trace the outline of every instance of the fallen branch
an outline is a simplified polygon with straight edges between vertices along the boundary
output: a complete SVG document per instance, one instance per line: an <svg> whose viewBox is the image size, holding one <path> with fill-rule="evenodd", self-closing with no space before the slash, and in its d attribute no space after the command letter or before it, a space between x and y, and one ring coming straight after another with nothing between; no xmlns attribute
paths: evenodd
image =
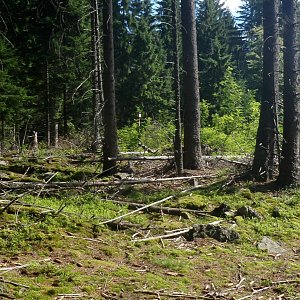
<svg viewBox="0 0 300 300"><path fill-rule="evenodd" d="M164 296L176 298L185 299L199 299L199 297L197 296L186 294L181 292L177 292L169 293L163 291L159 291L143 290L136 290L133 292L137 293L141 293L151 295L155 295L159 297L160 296ZM201 298L203 298L202 296Z"/></svg>
<svg viewBox="0 0 300 300"><path fill-rule="evenodd" d="M0 300L1 298L1 297L9 299L15 299L15 298L9 295L4 293L0 293Z"/></svg>
<svg viewBox="0 0 300 300"><path fill-rule="evenodd" d="M177 232L173 232L165 235L156 236L142 239L138 239L132 241L134 242L141 242L153 240L162 239L173 238L177 237L182 236L190 232L193 228L194 227L187 227L189 228L185 228L178 230L175 231ZM219 220L206 224L207 225L215 225L219 224L224 220Z"/></svg>
<svg viewBox="0 0 300 300"><path fill-rule="evenodd" d="M25 285L10 281L3 279L5 278L0 278L0 282L7 284L14 285L12 286L17 286L25 288L30 288L30 286Z"/></svg>
<svg viewBox="0 0 300 300"><path fill-rule="evenodd" d="M157 236L141 239L136 239L132 241L134 242L141 242L154 240L161 239L173 238L181 236L190 231L191 227L189 228L185 228L180 231L179 231L172 233L164 235Z"/></svg>
<svg viewBox="0 0 300 300"><path fill-rule="evenodd" d="M236 299L238 300L242 300L252 298L253 296L254 295L265 291L271 289L271 286L267 286L269 287L260 288L262 289L255 290L249 295Z"/></svg>
<svg viewBox="0 0 300 300"><path fill-rule="evenodd" d="M18 266L8 267L0 268L0 273L1 271L0 275L1 275L10 271L16 270L20 269L25 268L31 265L31 263L29 263L22 265ZM40 262L46 262L51 260L51 258L48 258L43 260L37 261Z"/></svg>
<svg viewBox="0 0 300 300"><path fill-rule="evenodd" d="M188 218L187 214L189 213L200 216L206 216L211 215L211 212L206 212L197 210L178 208L167 207L161 206L152 206L145 209L146 212L150 212L161 213L172 215L179 216L183 218ZM128 202L124 201L112 200L104 200L121 205L127 205L129 210L130 209L135 209L144 207L144 204Z"/></svg>
<svg viewBox="0 0 300 300"><path fill-rule="evenodd" d="M139 208L133 211L129 212L125 214L114 218L100 223L99 225L104 224L110 223L124 218L124 217L132 215L144 210L145 210L150 207L167 201L176 197L185 195L191 192L192 191L203 187L203 185L199 185L192 188L182 191L178 194L172 195L169 196L154 202Z"/></svg>
<svg viewBox="0 0 300 300"><path fill-rule="evenodd" d="M92 181L82 182L78 181L70 182L50 182L46 183L28 182L0 182L0 189L30 189L34 190L41 189L41 193L45 188L49 189L52 188L56 189L63 188L82 188L101 187L112 186L129 185L140 184L155 183L171 181L187 180L195 178L204 178L202 179L213 178L217 175L195 175L197 176L182 177L160 178L155 179L153 178L136 178L124 180L102 181Z"/></svg>
<svg viewBox="0 0 300 300"><path fill-rule="evenodd" d="M111 161L150 161L159 160L157 161L166 160L170 160L174 159L174 156L138 156L124 157L118 156L116 157L109 157L108 160Z"/></svg>

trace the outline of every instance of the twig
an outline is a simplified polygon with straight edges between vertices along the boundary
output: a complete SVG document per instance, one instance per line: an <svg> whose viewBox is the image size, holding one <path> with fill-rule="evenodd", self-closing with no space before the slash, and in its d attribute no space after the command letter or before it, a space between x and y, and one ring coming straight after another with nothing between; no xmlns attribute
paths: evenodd
<svg viewBox="0 0 300 300"><path fill-rule="evenodd" d="M25 288L30 288L30 286L25 285L10 281L3 279L5 278L0 278L0 282L2 282L6 284L10 284L14 286L19 286Z"/></svg>
<svg viewBox="0 0 300 300"><path fill-rule="evenodd" d="M211 212L188 209L159 206L152 206L145 209L149 212L162 212L165 214L180 216L186 219L187 213L190 213L201 216L207 216L211 215ZM135 209L140 207L144 207L144 204L115 200L104 200L121 205L127 205L129 209Z"/></svg>
<svg viewBox="0 0 300 300"><path fill-rule="evenodd" d="M21 266L8 267L0 268L0 273L1 271L0 275L1 275L10 271L16 270L19 269L25 268L31 265L31 263L26 263L28 264L20 265ZM37 261L40 262L46 262L51 260L51 258L48 258L43 260Z"/></svg>
<svg viewBox="0 0 300 300"><path fill-rule="evenodd" d="M254 295L265 291L271 289L271 286L267 286L269 287L266 287L256 290L253 291L252 294L242 297L236 300L242 300L252 298L253 296Z"/></svg>
<svg viewBox="0 0 300 300"><path fill-rule="evenodd" d="M134 242L141 242L153 240L162 239L166 239L172 237L177 237L182 235L188 232L193 227L188 227L190 228L185 228L180 231L179 231L172 233L164 235L156 236L142 239L138 239L132 241Z"/></svg>
<svg viewBox="0 0 300 300"><path fill-rule="evenodd" d="M15 298L9 295L4 293L0 293L0 297L6 298L9 299L15 299Z"/></svg>
<svg viewBox="0 0 300 300"><path fill-rule="evenodd" d="M184 195L191 192L192 191L203 187L203 185L198 185L198 186L182 191L179 194L171 195L162 199L144 206L135 210L120 216L114 218L100 223L99 225L104 224L105 224L119 220L127 216L129 216L135 214L148 208L149 207L154 206L161 203L165 202L169 200L177 197L180 195Z"/></svg>
<svg viewBox="0 0 300 300"><path fill-rule="evenodd" d="M74 236L72 235L63 235L61 236L69 238L78 239L85 240L98 243L102 243L107 244L107 243L100 239L87 238Z"/></svg>
<svg viewBox="0 0 300 300"><path fill-rule="evenodd" d="M38 198L46 186L58 173L57 171L56 173L55 173L48 179L39 192L37 196Z"/></svg>
<svg viewBox="0 0 300 300"><path fill-rule="evenodd" d="M189 295L181 292L177 292L169 293L161 291L160 291L142 290L136 290L133 292L137 293L141 293L150 295L163 296L171 297L176 298L180 297L180 299L195 299L204 298L202 297L195 296L193 295Z"/></svg>
<svg viewBox="0 0 300 300"><path fill-rule="evenodd" d="M152 237L142 239L138 239L132 241L134 242L140 242L153 240L160 239L166 239L166 238L182 236L184 234L189 232L193 227L190 227L186 228L180 229L180 231L178 231L164 235ZM222 222L224 220L219 220L206 224L207 225L216 225Z"/></svg>
<svg viewBox="0 0 300 300"><path fill-rule="evenodd" d="M58 294L58 297L62 297L59 299L70 298L79 298L85 296L82 294Z"/></svg>

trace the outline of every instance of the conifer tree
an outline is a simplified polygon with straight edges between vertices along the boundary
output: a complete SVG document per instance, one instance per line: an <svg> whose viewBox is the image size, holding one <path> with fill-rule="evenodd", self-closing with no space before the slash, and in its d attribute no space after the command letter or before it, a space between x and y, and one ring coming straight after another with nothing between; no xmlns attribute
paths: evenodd
<svg viewBox="0 0 300 300"><path fill-rule="evenodd" d="M183 79L184 118L184 167L187 169L199 169L201 166L201 158L200 130L199 91L198 62L196 27L195 4L195 0L181 0L181 7L182 28L183 38L183 70L184 74Z"/></svg>
<svg viewBox="0 0 300 300"><path fill-rule="evenodd" d="M200 88L201 92L201 98L209 102L212 106L212 113L216 113L218 111L219 107L213 96L218 90L218 84L223 78L228 67L234 64L235 61L238 66L239 54L238 46L241 43L239 34L230 13L219 0L205 0L200 2L197 19L199 54L199 65L201 77L201 84Z"/></svg>
<svg viewBox="0 0 300 300"><path fill-rule="evenodd" d="M283 186L299 185L300 179L300 163L299 159L300 155L300 118L299 79L299 48L297 36L298 27L297 18L297 0L286 0L282 2L282 11L284 30L283 36L285 52L284 53L284 79L283 102L283 109L284 113L283 120L283 141L281 157L281 162L279 168L279 176L277 181L278 185Z"/></svg>
<svg viewBox="0 0 300 300"><path fill-rule="evenodd" d="M257 178L266 180L273 177L274 169L275 142L276 140L278 128L277 115L277 110L279 95L279 0L265 0L263 6L263 25L264 33L263 56L263 69L262 96L260 117L253 163L252 170L253 176Z"/></svg>
<svg viewBox="0 0 300 300"><path fill-rule="evenodd" d="M103 146L103 170L106 172L113 173L115 172L114 168L116 164L114 161L110 161L108 157L116 157L118 153L117 130L116 109L115 86L114 46L113 21L113 7L112 0L104 0L103 7L103 53L104 59L103 82L104 99L103 116L104 131Z"/></svg>

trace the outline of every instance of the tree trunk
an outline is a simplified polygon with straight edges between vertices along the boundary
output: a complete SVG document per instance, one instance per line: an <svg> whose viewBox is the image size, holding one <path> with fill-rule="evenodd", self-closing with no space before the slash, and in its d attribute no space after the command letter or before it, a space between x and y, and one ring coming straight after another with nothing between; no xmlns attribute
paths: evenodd
<svg viewBox="0 0 300 300"><path fill-rule="evenodd" d="M172 0L172 16L173 38L173 51L174 73L174 94L176 106L175 134L174 145L174 153L177 172L178 176L183 175L183 161L182 148L181 131L182 133L181 126L181 103L180 80L180 73L179 50L179 37L178 8L178 0Z"/></svg>
<svg viewBox="0 0 300 300"><path fill-rule="evenodd" d="M0 142L0 155L3 155L4 151L4 147L5 131L5 122L3 117L2 116L1 123L1 127Z"/></svg>
<svg viewBox="0 0 300 300"><path fill-rule="evenodd" d="M47 141L47 147L50 148L51 146L51 112L50 88L50 78L49 67L49 63L50 62L46 61L46 123Z"/></svg>
<svg viewBox="0 0 300 300"><path fill-rule="evenodd" d="M184 111L184 167L187 169L199 169L201 166L201 156L200 133L200 122L199 99L200 99L199 90L198 65L197 52L196 24L195 13L195 0L181 0L181 7L182 27L183 35L183 68L184 72L183 81Z"/></svg>
<svg viewBox="0 0 300 300"><path fill-rule="evenodd" d="M103 171L106 171L110 173L114 173L115 169L116 162L108 159L110 157L115 157L118 153L117 130L115 96L115 82L114 59L113 25L113 11L112 0L105 0L103 3L103 47L104 63L103 76L104 104L103 113L104 129L103 152Z"/></svg>
<svg viewBox="0 0 300 300"><path fill-rule="evenodd" d="M275 145L278 139L277 109L279 94L279 20L279 0L267 0L263 2L263 22L264 34L263 57L263 81L262 96L260 116L259 125L256 140L256 144L252 169L252 175L256 178L262 180L267 180L273 177L274 167Z"/></svg>
<svg viewBox="0 0 300 300"><path fill-rule="evenodd" d="M282 10L284 26L284 79L283 102L284 107L283 126L283 135L282 158L279 170L279 176L277 182L280 186L285 186L298 185L300 177L299 162L299 143L300 123L299 116L300 112L299 99L298 67L299 69L298 58L299 52L298 52L297 29L297 0L286 0L282 2Z"/></svg>
<svg viewBox="0 0 300 300"><path fill-rule="evenodd" d="M93 152L99 152L101 149L101 112L104 101L103 98L102 77L101 70L100 38L99 19L99 13L98 0L90 0L91 18L91 37L92 59L92 67L93 69L92 74L93 96L93 137L92 148Z"/></svg>
<svg viewBox="0 0 300 300"><path fill-rule="evenodd" d="M68 90L67 85L64 86L63 101L63 136L66 138L68 134L68 113L67 104Z"/></svg>

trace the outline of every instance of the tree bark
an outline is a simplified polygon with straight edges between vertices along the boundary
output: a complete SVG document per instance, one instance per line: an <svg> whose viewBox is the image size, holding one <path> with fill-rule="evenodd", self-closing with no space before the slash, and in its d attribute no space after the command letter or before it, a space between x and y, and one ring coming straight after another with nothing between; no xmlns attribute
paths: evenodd
<svg viewBox="0 0 300 300"><path fill-rule="evenodd" d="M183 175L183 163L182 146L181 133L182 135L181 122L181 102L180 79L180 72L179 49L179 33L178 10L178 0L172 0L172 15L173 37L173 52L174 74L174 94L176 109L175 129L174 148L174 154L176 167L178 176Z"/></svg>
<svg viewBox="0 0 300 300"><path fill-rule="evenodd" d="M277 182L279 186L286 186L299 185L300 176L299 163L299 152L300 148L299 144L300 132L300 125L299 86L298 79L299 57L297 35L297 0L286 0L282 2L282 10L284 26L284 79L283 102L284 107L283 132L282 158L279 170L279 176Z"/></svg>
<svg viewBox="0 0 300 300"><path fill-rule="evenodd" d="M198 67L197 50L196 26L195 9L195 0L181 0L181 13L183 37L183 68L184 72L183 81L184 111L184 167L187 169L199 169L201 166L201 156L200 133L200 121L199 98L200 100L199 89Z"/></svg>
<svg viewBox="0 0 300 300"><path fill-rule="evenodd" d="M279 7L280 0L267 0L263 2L263 23L264 33L263 56L263 78L262 97L260 115L259 125L256 140L256 144L252 169L252 174L256 179L265 180L273 178L274 168L275 144L278 143L277 104L278 106L279 90Z"/></svg>
<svg viewBox="0 0 300 300"><path fill-rule="evenodd" d="M108 159L109 157L113 157L117 156L118 152L117 130L115 96L115 81L114 58L113 26L113 11L112 0L105 0L103 3L103 45L104 63L103 76L104 98L105 102L104 103L103 113L104 129L103 152L103 171L114 173L115 169L116 162Z"/></svg>

